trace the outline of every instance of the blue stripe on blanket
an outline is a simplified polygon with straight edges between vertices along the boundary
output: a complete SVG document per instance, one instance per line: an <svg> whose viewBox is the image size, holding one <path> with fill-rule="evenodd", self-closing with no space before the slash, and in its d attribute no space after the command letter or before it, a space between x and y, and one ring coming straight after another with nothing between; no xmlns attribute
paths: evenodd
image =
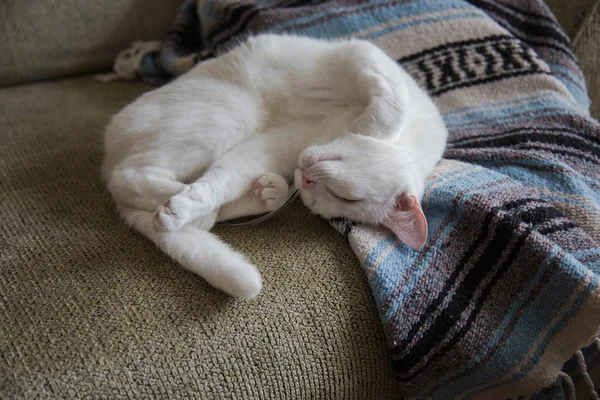
<svg viewBox="0 0 600 400"><path fill-rule="evenodd" d="M383 36L387 35L413 27L421 25L425 25L438 22L455 20L460 19L484 19L486 18L484 14L476 11L468 12L460 14L426 18L415 21L401 23L371 34L359 35L357 37L368 40L373 40Z"/></svg>
<svg viewBox="0 0 600 400"><path fill-rule="evenodd" d="M379 26L394 16L401 16L405 18L423 15L433 14L449 10L463 10L468 9L479 15L484 15L480 10L466 3L458 3L441 0L424 0L398 5L392 5L390 1L372 1L358 6L335 8L303 18L294 19L274 26L269 31L279 33L292 31L296 33L316 37L338 37L360 32L366 29ZM360 11L371 7L374 5L378 6L365 13L340 14L345 11ZM297 25L320 21L306 28L297 28Z"/></svg>
<svg viewBox="0 0 600 400"><path fill-rule="evenodd" d="M391 11L396 7L391 7L392 1L388 0L371 0L358 5L336 7L325 10L321 12L315 12L309 16L297 18L293 18L281 23L272 26L272 31L285 32L289 28L299 24L303 24L318 20L324 17L339 17L339 13L351 11L354 12L361 11L373 6L385 7ZM357 25L357 29L363 29L364 26ZM356 20L351 17L351 22L356 22ZM353 15L361 15L363 14L357 13ZM403 5L398 6L402 9Z"/></svg>
<svg viewBox="0 0 600 400"><path fill-rule="evenodd" d="M494 127L508 123L516 124L518 123L525 122L534 118L539 118L557 116L569 116L573 114L573 110L559 107L545 107L542 105L540 109L528 111L523 108L516 108L519 112L509 113L505 113L503 116L492 119L486 123L478 123L478 121L466 121L463 123L456 122L449 127L450 131L455 130L458 128L462 129L471 128L487 128ZM562 102L565 106L570 103L566 102ZM567 107L572 108L572 104Z"/></svg>
<svg viewBox="0 0 600 400"><path fill-rule="evenodd" d="M600 247L596 247L596 248L585 250L575 251L577 252L572 253L572 255L578 259L591 256L600 255Z"/></svg>
<svg viewBox="0 0 600 400"><path fill-rule="evenodd" d="M588 96L587 91L585 88L585 83L575 77L572 71L557 64L551 64L547 64L557 79L561 81L573 96L583 109L578 112L582 111L586 114L590 113L588 111L591 102Z"/></svg>
<svg viewBox="0 0 600 400"><path fill-rule="evenodd" d="M494 103L475 109L469 112L466 108L455 110L451 114L445 113L443 116L449 130L467 127L486 127L495 126L498 122L521 115L529 118L532 116L543 116L550 112L554 115L561 114L568 114L581 111L580 106L569 102L564 98L556 94L546 94L539 96L535 96L528 101L525 99L514 100L510 102L516 105L511 107L498 108L503 103Z"/></svg>
<svg viewBox="0 0 600 400"><path fill-rule="evenodd" d="M454 121L446 119L465 113L475 111L482 111L498 109L499 107L508 106L513 106L516 104L531 102L555 97L559 98L554 91L546 91L534 96L527 96L501 102L497 102L481 105L473 105L461 108L457 108L443 113L444 119L447 124ZM462 119L457 118L458 121L462 121ZM467 119L471 118L465 117Z"/></svg>
<svg viewBox="0 0 600 400"><path fill-rule="evenodd" d="M591 188L590 184L597 187L600 182L579 174L573 170L573 175L569 175L565 174L560 165L545 161L529 161L525 164L532 166L551 166L559 169L559 173L540 171L533 172L530 170L517 165L512 165L490 166L498 161L489 161L485 160L483 163L504 175L520 181L530 186L542 189L546 189L558 193L565 193L576 194L592 200L596 204L600 204L600 194Z"/></svg>

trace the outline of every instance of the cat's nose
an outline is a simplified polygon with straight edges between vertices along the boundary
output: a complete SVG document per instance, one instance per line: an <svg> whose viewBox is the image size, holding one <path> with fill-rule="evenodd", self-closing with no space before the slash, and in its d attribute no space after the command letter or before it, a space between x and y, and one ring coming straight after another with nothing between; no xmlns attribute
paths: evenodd
<svg viewBox="0 0 600 400"><path fill-rule="evenodd" d="M295 185L297 189L303 188L301 189L308 189L314 186L315 182L310 180L305 176L304 171L303 169L299 168L295 170Z"/></svg>
<svg viewBox="0 0 600 400"><path fill-rule="evenodd" d="M305 190L306 189L310 188L315 185L315 182L308 179L307 179L305 175L303 173L302 178L302 186Z"/></svg>

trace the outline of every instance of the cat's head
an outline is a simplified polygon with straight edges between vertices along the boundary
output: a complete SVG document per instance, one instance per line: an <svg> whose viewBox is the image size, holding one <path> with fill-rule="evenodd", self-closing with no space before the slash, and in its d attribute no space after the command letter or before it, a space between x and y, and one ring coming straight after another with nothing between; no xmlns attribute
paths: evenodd
<svg viewBox="0 0 600 400"><path fill-rule="evenodd" d="M348 134L328 144L311 146L301 153L299 160L299 167L295 173L295 184L305 205L313 212L327 219L344 217L357 222L387 226L406 244L414 248L422 247L427 237L427 224L419 201L423 195L422 178L415 175L414 160L402 156L402 149L387 142L357 134Z"/></svg>

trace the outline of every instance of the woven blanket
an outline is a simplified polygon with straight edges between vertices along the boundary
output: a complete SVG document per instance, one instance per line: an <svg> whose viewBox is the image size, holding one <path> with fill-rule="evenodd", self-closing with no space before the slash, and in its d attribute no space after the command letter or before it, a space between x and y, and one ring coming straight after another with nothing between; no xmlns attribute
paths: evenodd
<svg viewBox="0 0 600 400"><path fill-rule="evenodd" d="M583 77L568 38L542 0L451 0L357 1L264 0L249 2L218 0L185 1L172 29L160 46L137 44L120 54L115 64L116 74L136 75L157 86L187 71L196 63L227 50L248 35L265 32L301 34L316 37L343 38L356 37L372 41L400 63L435 98L450 132L446 155L428 181L423 203L430 230L427 245L418 252L407 247L386 229L331 221L345 235L365 269L381 318L401 392L408 398L462 398L499 399L538 393L535 398L560 398L558 393L573 392L579 382L593 391L591 369L599 362L597 336L600 326L600 125L588 115L589 102Z"/></svg>

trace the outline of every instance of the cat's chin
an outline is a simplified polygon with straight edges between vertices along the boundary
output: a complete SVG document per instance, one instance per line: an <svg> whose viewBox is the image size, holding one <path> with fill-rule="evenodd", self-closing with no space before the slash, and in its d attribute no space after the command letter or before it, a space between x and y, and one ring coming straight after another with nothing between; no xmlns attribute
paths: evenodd
<svg viewBox="0 0 600 400"><path fill-rule="evenodd" d="M316 198L312 195L303 189L299 187L299 193L303 203L306 207L310 209L313 213L318 214L320 214L314 209L314 205L316 204Z"/></svg>

